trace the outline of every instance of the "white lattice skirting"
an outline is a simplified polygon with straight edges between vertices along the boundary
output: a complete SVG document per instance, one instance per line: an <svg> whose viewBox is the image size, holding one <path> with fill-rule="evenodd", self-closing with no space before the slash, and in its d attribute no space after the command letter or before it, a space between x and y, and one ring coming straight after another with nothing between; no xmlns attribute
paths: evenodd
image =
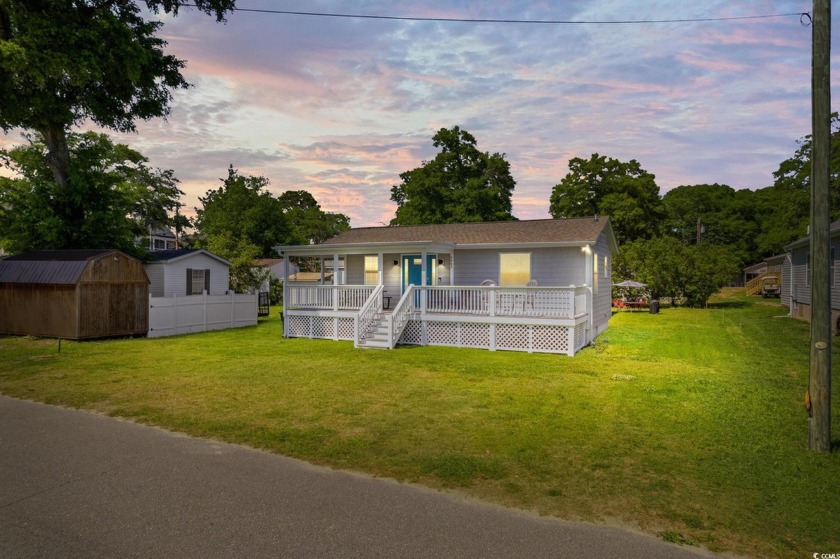
<svg viewBox="0 0 840 559"><path fill-rule="evenodd" d="M352 341L354 338L354 319L350 318L327 317L321 316L299 316L294 315L287 317L288 325L288 337L294 337L315 338L337 340L347 340Z"/></svg>
<svg viewBox="0 0 840 559"><path fill-rule="evenodd" d="M476 348L494 350L504 350L549 353L572 354L585 345L586 324L582 323L575 327L542 325L480 323L468 322L444 322L411 320L406 326L400 339L400 344L417 345L427 345Z"/></svg>

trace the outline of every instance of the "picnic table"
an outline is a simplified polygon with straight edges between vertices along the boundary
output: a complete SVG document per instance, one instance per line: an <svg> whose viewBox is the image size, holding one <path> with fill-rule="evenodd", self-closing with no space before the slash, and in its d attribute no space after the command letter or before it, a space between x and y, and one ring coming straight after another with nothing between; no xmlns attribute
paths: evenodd
<svg viewBox="0 0 840 559"><path fill-rule="evenodd" d="M631 310L642 309L648 309L648 302L646 298L637 298L633 299L613 299L613 306L620 310L627 309Z"/></svg>

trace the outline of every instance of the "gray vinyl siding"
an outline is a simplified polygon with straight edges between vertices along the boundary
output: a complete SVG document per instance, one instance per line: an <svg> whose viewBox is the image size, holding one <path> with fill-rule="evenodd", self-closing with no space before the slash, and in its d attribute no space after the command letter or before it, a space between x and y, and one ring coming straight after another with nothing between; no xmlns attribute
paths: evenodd
<svg viewBox="0 0 840 559"><path fill-rule="evenodd" d="M789 308L791 300L791 266L789 257L786 257L783 262L780 301L783 306Z"/></svg>
<svg viewBox="0 0 840 559"><path fill-rule="evenodd" d="M794 248L791 254L792 265L790 267L789 276L784 275L787 265L783 270L783 285L782 304L788 306L793 302L811 305L810 283L806 283L806 256L809 252L809 246ZM831 242L831 247L834 248L835 258L832 264L834 271L834 280L831 286L831 309L840 309L840 265L837 260L840 256L840 239L834 238ZM784 283L789 280L789 284ZM787 285L791 287L783 287Z"/></svg>
<svg viewBox="0 0 840 559"><path fill-rule="evenodd" d="M225 295L229 289L229 270L228 266L204 254L199 253L189 257L172 262L153 263L145 266L151 282L150 292L153 296L160 297L186 296L186 269L210 269L210 295Z"/></svg>
<svg viewBox="0 0 840 559"><path fill-rule="evenodd" d="M612 303L611 280L611 273L613 256L610 252L608 243L604 234L602 234L593 248L593 256L597 256L599 260L598 273L598 288L597 293L593 293L593 307L592 311L593 329L593 338L605 330L612 313L611 307ZM609 257L608 268L604 269L604 258Z"/></svg>
<svg viewBox="0 0 840 559"><path fill-rule="evenodd" d="M580 248L565 248L513 249L507 250L491 249L455 250L455 285L478 285L483 281L489 279L499 284L500 263L499 254L503 252L526 252L531 254L531 277L541 286L567 286L572 284L579 285L585 283L586 259Z"/></svg>
<svg viewBox="0 0 840 559"><path fill-rule="evenodd" d="M401 263L403 254L393 253L383 254L383 273L384 295L392 297L391 305L395 305L401 294L402 287L401 276ZM346 284L351 285L364 285L364 255L347 255L347 275ZM436 273L436 285L449 285L451 265L451 257L447 254L436 255L436 260L441 258L444 262L441 266L435 262Z"/></svg>
<svg viewBox="0 0 840 559"><path fill-rule="evenodd" d="M791 254L791 284L792 301L806 304L810 304L810 290L809 285L806 281L806 256L808 253L808 247L801 247L793 250Z"/></svg>
<svg viewBox="0 0 840 559"><path fill-rule="evenodd" d="M151 263L144 266L150 281L149 292L150 296L157 297L164 297L164 263Z"/></svg>

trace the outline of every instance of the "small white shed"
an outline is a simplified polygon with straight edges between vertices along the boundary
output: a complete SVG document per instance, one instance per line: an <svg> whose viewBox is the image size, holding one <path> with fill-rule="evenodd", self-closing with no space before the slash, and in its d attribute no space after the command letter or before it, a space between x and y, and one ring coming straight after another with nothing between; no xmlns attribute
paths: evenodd
<svg viewBox="0 0 840 559"><path fill-rule="evenodd" d="M180 249L174 250L153 251L149 253L151 260L144 265L150 281L149 294L153 297L164 297L198 295L206 291L208 295L225 295L229 289L229 270L231 263L217 255L202 249Z"/></svg>

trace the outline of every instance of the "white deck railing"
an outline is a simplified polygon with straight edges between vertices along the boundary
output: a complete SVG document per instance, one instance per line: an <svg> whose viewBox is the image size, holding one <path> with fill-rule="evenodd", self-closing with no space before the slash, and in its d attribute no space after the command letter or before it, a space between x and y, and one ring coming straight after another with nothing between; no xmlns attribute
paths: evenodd
<svg viewBox="0 0 840 559"><path fill-rule="evenodd" d="M329 285L312 285L290 284L286 286L284 308L291 310L331 310L335 311L344 310L360 310L377 286Z"/></svg>
<svg viewBox="0 0 840 559"><path fill-rule="evenodd" d="M360 341L366 338L370 327L378 315L382 314L383 304L383 299L382 294L384 289L384 285L379 285L374 288L372 292L361 308L356 318L355 327L354 343L357 348Z"/></svg>
<svg viewBox="0 0 840 559"><path fill-rule="evenodd" d="M399 339L415 308L415 297L414 293L415 285L410 284L403 295L388 318L389 336L389 347L393 348Z"/></svg>
<svg viewBox="0 0 840 559"><path fill-rule="evenodd" d="M585 287L492 287L434 286L415 286L420 309L423 314L462 314L480 316L535 317L573 319L586 314L589 290Z"/></svg>

